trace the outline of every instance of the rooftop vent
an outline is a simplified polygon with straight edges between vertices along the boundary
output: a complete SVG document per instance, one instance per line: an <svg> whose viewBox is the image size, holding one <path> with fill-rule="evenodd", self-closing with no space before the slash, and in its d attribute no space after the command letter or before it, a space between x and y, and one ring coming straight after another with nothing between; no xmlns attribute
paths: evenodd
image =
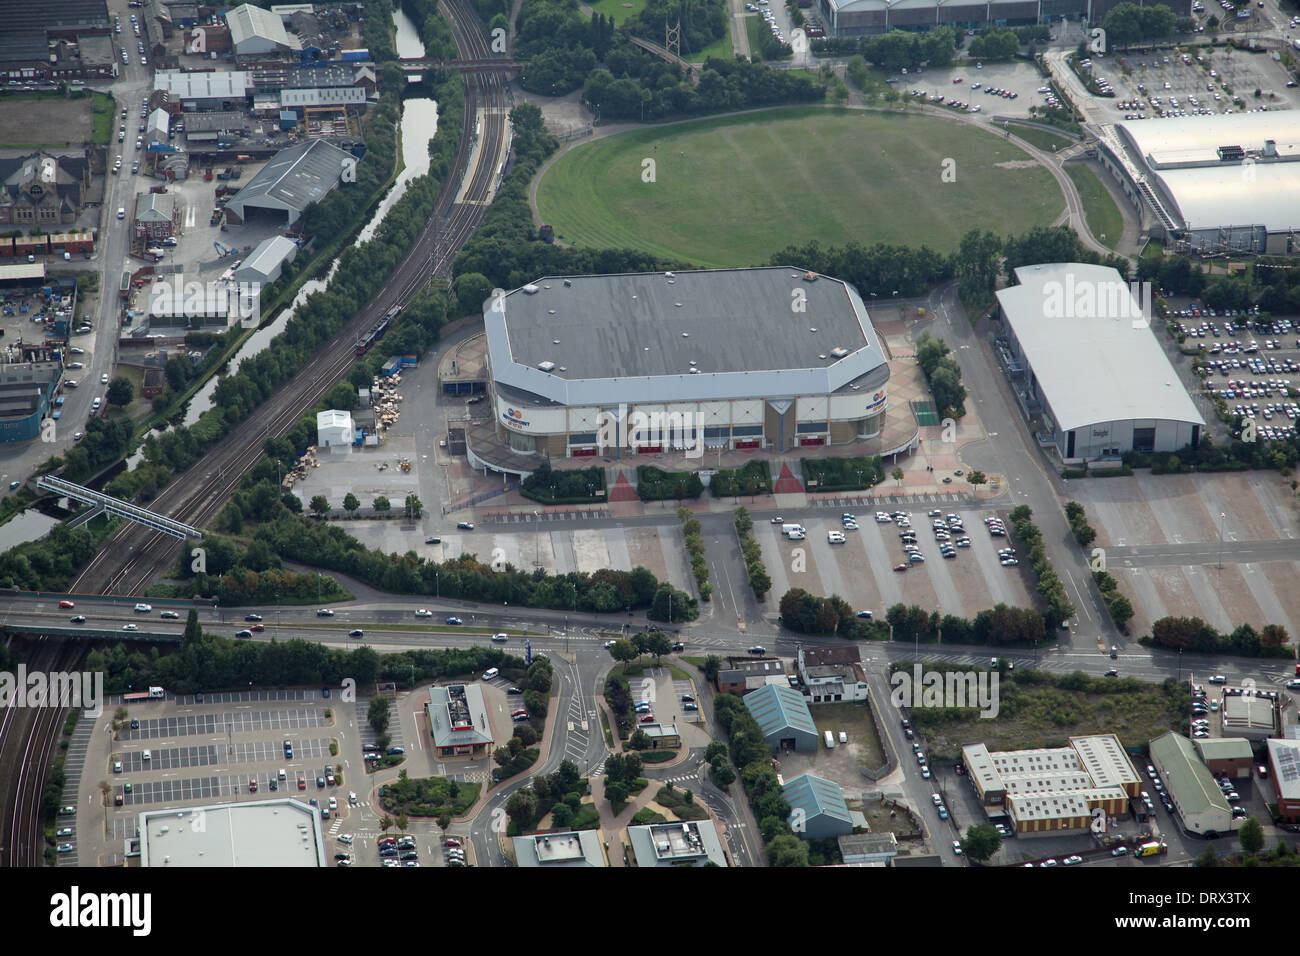
<svg viewBox="0 0 1300 956"><path fill-rule="evenodd" d="M680 308L684 305L680 302L675 302L674 304L676 308Z"/></svg>
<svg viewBox="0 0 1300 956"><path fill-rule="evenodd" d="M671 279L675 278L674 274L672 271L668 271L666 272L665 273L665 277Z"/></svg>
<svg viewBox="0 0 1300 956"><path fill-rule="evenodd" d="M559 339L553 339L553 344L557 345L561 344Z"/></svg>
<svg viewBox="0 0 1300 956"><path fill-rule="evenodd" d="M809 329L810 333L815 333L819 330L815 327L812 327Z"/></svg>
<svg viewBox="0 0 1300 956"><path fill-rule="evenodd" d="M544 284L542 288L547 289L549 290L551 288L550 284Z"/></svg>
<svg viewBox="0 0 1300 956"><path fill-rule="evenodd" d="M830 354L837 358L843 358L848 354L848 350L843 347L837 347L832 349Z"/></svg>
<svg viewBox="0 0 1300 956"><path fill-rule="evenodd" d="M822 353L818 356L820 360L824 360L828 357L826 353Z"/></svg>
<svg viewBox="0 0 1300 956"><path fill-rule="evenodd" d="M537 367L544 372L550 372L555 368L555 364L548 360L538 363Z"/></svg>
<svg viewBox="0 0 1300 956"><path fill-rule="evenodd" d="M540 291L539 287L535 284L529 283L522 287L523 292L528 295L533 295Z"/></svg>
<svg viewBox="0 0 1300 956"><path fill-rule="evenodd" d="M690 374L697 374L701 371L697 368L694 368L694 367L689 370Z"/></svg>
<svg viewBox="0 0 1300 956"><path fill-rule="evenodd" d="M808 271L803 273L802 277L803 281L810 282L814 282L818 280L818 275L812 271Z"/></svg>
<svg viewBox="0 0 1300 956"><path fill-rule="evenodd" d="M548 311L548 315L554 315L556 314L556 310L552 309Z"/></svg>
<svg viewBox="0 0 1300 956"><path fill-rule="evenodd" d="M689 362L690 366L694 367L697 363L697 362L693 360Z"/></svg>
<svg viewBox="0 0 1300 956"><path fill-rule="evenodd" d="M681 333L682 338L689 337L690 333L685 331Z"/></svg>
<svg viewBox="0 0 1300 956"><path fill-rule="evenodd" d="M571 287L573 282L569 279L565 279L562 284L566 287Z"/></svg>

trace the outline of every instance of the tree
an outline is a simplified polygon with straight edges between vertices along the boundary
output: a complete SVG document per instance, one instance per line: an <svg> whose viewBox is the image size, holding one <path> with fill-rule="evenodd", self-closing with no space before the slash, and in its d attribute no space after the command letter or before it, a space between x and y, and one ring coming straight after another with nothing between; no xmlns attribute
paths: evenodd
<svg viewBox="0 0 1300 956"><path fill-rule="evenodd" d="M1239 828L1238 835L1243 851L1254 856L1264 847L1264 835L1261 823L1254 817L1248 817Z"/></svg>
<svg viewBox="0 0 1300 956"><path fill-rule="evenodd" d="M657 667L660 662L660 658L664 655L671 653L672 649L672 643L667 634L661 631L656 631L649 635L647 642L647 650L651 653L655 655Z"/></svg>
<svg viewBox="0 0 1300 956"><path fill-rule="evenodd" d="M418 496L412 493L407 495L405 501L405 513L407 518L412 520L420 518L422 511L422 503Z"/></svg>
<svg viewBox="0 0 1300 956"><path fill-rule="evenodd" d="M380 512L386 512L390 510L391 506L389 499L384 496L377 496L372 503L373 510Z"/></svg>
<svg viewBox="0 0 1300 956"><path fill-rule="evenodd" d="M119 376L114 378L108 386L107 399L109 403L121 407L130 403L134 398L134 386L129 379Z"/></svg>
<svg viewBox="0 0 1300 956"><path fill-rule="evenodd" d="M792 834L783 834L774 838L768 845L769 864L774 867L808 867L808 848L804 842Z"/></svg>
<svg viewBox="0 0 1300 956"><path fill-rule="evenodd" d="M635 660L640 656L632 642L627 639L618 639L609 649L609 653L613 659L624 663L624 670L626 670L631 661Z"/></svg>
<svg viewBox="0 0 1300 956"><path fill-rule="evenodd" d="M348 492L343 501L343 506L346 511L353 513L359 509L360 503L357 497L352 492Z"/></svg>
<svg viewBox="0 0 1300 956"><path fill-rule="evenodd" d="M717 675L721 668L722 660L716 655L709 655L705 660L701 669L705 680L711 683L716 679Z"/></svg>
<svg viewBox="0 0 1300 956"><path fill-rule="evenodd" d="M332 509L327 499L324 495L315 495L310 500L309 506L313 513L324 516Z"/></svg>
<svg viewBox="0 0 1300 956"><path fill-rule="evenodd" d="M516 825L519 830L526 830L534 821L537 809L537 801L535 793L529 787L516 791L509 799L506 806L506 813Z"/></svg>
<svg viewBox="0 0 1300 956"><path fill-rule="evenodd" d="M551 810L551 820L553 829L567 829L570 825L574 816L574 812L566 803L556 803Z"/></svg>
<svg viewBox="0 0 1300 956"><path fill-rule="evenodd" d="M369 704L367 718L369 723L376 732L381 734L385 732L389 724L390 716L390 702L387 697L380 695L372 699Z"/></svg>
<svg viewBox="0 0 1300 956"><path fill-rule="evenodd" d="M711 775L713 783L720 788L725 790L736 780L736 774L733 768L724 760L719 760L711 764Z"/></svg>
<svg viewBox="0 0 1300 956"><path fill-rule="evenodd" d="M605 794L610 803L615 805L625 803L629 794L628 789L626 784L620 781L611 781L605 785Z"/></svg>
<svg viewBox="0 0 1300 956"><path fill-rule="evenodd" d="M629 739L628 743L630 747L636 750L641 750L650 749L652 745L649 736L642 730L638 728L632 734Z"/></svg>
<svg viewBox="0 0 1300 956"><path fill-rule="evenodd" d="M987 483L987 476L981 471L975 470L968 473L967 478L968 483L977 488L981 485Z"/></svg>
<svg viewBox="0 0 1300 956"><path fill-rule="evenodd" d="M890 473L891 477L898 482L900 486L904 477L904 470L900 467L895 467Z"/></svg>
<svg viewBox="0 0 1300 956"><path fill-rule="evenodd" d="M188 613L186 624L182 640L182 646L190 645L191 646L202 637L202 629L196 609L191 608ZM126 716L125 711L122 716Z"/></svg>
<svg viewBox="0 0 1300 956"><path fill-rule="evenodd" d="M961 842L962 852L975 862L984 862L1000 849L1002 837L991 824L976 824L968 829L966 836Z"/></svg>

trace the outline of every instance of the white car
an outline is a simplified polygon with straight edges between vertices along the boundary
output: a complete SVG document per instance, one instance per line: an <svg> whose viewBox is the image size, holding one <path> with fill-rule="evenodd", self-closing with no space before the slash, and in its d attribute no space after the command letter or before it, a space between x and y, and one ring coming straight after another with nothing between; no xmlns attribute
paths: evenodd
<svg viewBox="0 0 1300 956"><path fill-rule="evenodd" d="M846 539L845 535L839 531L828 531L827 535L828 543L834 544L837 543L845 543Z"/></svg>
<svg viewBox="0 0 1300 956"><path fill-rule="evenodd" d="M125 631L134 631L138 630L138 626L133 623L124 624L122 629Z"/></svg>
<svg viewBox="0 0 1300 956"><path fill-rule="evenodd" d="M353 838L351 834L344 833L339 835L335 838L341 843L349 845L353 844Z"/></svg>
<svg viewBox="0 0 1300 956"><path fill-rule="evenodd" d="M603 649L609 650L614 646L616 642L612 640L608 640L602 644Z"/></svg>
<svg viewBox="0 0 1300 956"><path fill-rule="evenodd" d="M425 618L433 616L433 612L427 609L420 608L415 611L415 616L418 618Z"/></svg>
<svg viewBox="0 0 1300 956"><path fill-rule="evenodd" d="M105 373L101 375L101 384L108 384L109 380L109 376Z"/></svg>
<svg viewBox="0 0 1300 956"><path fill-rule="evenodd" d="M137 603L134 608L134 612L139 612L148 613L152 611L152 606L146 603Z"/></svg>

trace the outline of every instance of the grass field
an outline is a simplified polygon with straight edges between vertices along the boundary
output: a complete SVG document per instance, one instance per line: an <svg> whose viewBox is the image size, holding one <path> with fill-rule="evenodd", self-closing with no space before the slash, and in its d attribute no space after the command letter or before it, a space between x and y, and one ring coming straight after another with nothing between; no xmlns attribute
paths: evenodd
<svg viewBox="0 0 1300 956"><path fill-rule="evenodd" d="M708 45L702 50L696 53L689 53L683 58L692 63L703 63L709 56L730 59L734 56L734 52L731 35L730 19L728 18L724 35Z"/></svg>
<svg viewBox="0 0 1300 956"><path fill-rule="evenodd" d="M646 7L646 0L598 0L598 2L589 2L588 5L595 11L613 19L615 25L620 25L629 18L636 15Z"/></svg>
<svg viewBox="0 0 1300 956"><path fill-rule="evenodd" d="M1073 138L1062 133L1056 133L1043 129L1014 124L1011 124L1011 133L1034 146L1045 151L1053 152L1077 141Z"/></svg>
<svg viewBox="0 0 1300 956"><path fill-rule="evenodd" d="M1084 206L1085 216L1089 229L1097 240L1109 248L1114 249L1122 235L1123 225L1122 215L1110 193L1094 172L1086 166L1066 163L1064 167L1074 183Z"/></svg>
<svg viewBox="0 0 1300 956"><path fill-rule="evenodd" d="M764 59L760 51L760 41L763 34L767 29L762 19L756 16L746 16L744 20L750 49L751 58L758 63Z"/></svg>
<svg viewBox="0 0 1300 956"><path fill-rule="evenodd" d="M575 246L635 248L708 267L752 266L763 262L786 245L817 240L827 247L849 241L928 245L943 253L954 249L965 232L977 228L1013 234L1054 219L1064 204L1052 178L1013 144L968 124L925 116L828 109L792 108L629 132L579 146L559 159L538 185L537 202L542 221L554 224L558 240ZM655 182L642 181L645 159L655 159ZM955 181L941 182L945 160L954 160Z"/></svg>

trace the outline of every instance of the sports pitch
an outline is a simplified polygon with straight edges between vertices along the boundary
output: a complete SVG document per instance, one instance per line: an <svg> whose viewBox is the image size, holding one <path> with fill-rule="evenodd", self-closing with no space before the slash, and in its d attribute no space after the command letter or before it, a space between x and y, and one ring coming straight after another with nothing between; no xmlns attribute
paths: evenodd
<svg viewBox="0 0 1300 956"><path fill-rule="evenodd" d="M558 240L577 247L632 247L710 268L761 264L787 245L817 240L824 246L882 242L954 251L964 233L974 228L1005 236L1054 221L1064 208L1063 196L1049 173L1003 137L970 124L936 117L846 110L792 108L634 131L586 143L563 155L545 174L536 191L541 220L554 226Z"/></svg>

